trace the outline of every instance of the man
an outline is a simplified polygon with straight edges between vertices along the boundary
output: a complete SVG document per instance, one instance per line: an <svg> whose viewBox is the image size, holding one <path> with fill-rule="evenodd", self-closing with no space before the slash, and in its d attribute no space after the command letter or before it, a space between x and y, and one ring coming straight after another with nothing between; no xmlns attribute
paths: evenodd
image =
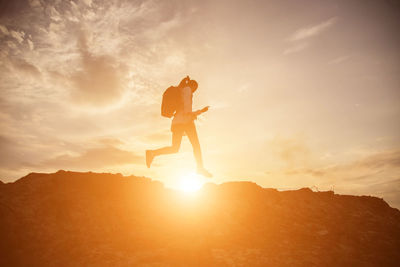
<svg viewBox="0 0 400 267"><path fill-rule="evenodd" d="M149 169L154 158L160 155L178 153L184 133L188 136L193 148L193 152L197 163L197 173L207 177L212 177L212 174L205 169L203 165L201 149L194 121L201 113L208 111L208 106L200 110L192 112L192 101L193 93L198 89L198 83L194 80L190 80L189 76L188 76L182 80L178 87L181 94L181 103L174 115L171 126L172 136L172 144L173 145L154 150L146 150L146 164Z"/></svg>

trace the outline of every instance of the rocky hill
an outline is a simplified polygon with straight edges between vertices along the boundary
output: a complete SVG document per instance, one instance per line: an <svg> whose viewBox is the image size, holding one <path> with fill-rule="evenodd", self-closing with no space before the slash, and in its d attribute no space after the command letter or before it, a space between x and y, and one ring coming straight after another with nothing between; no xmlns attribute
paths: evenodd
<svg viewBox="0 0 400 267"><path fill-rule="evenodd" d="M162 183L147 178L114 174L85 173L60 171L52 174L32 173L12 183L0 183L0 266L212 266L396 266L400 261L400 211L392 208L383 200L375 197L339 195L329 192L314 192L306 188L294 191L280 192L274 189L267 189L250 182L232 182L219 185L206 184L196 196L190 196L165 188Z"/></svg>

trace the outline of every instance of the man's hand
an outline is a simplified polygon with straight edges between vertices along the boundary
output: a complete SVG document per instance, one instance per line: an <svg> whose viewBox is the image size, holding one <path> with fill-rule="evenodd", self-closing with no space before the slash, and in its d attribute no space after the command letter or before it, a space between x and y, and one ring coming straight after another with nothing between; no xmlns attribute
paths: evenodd
<svg viewBox="0 0 400 267"><path fill-rule="evenodd" d="M207 111L208 111L209 107L210 106L207 106L203 108L203 109L195 111L196 112L192 112L192 115L191 113L193 120L197 119L197 116Z"/></svg>
<svg viewBox="0 0 400 267"><path fill-rule="evenodd" d="M203 113L207 111L208 111L208 110L210 106L208 106L204 107L203 109L201 109L199 114Z"/></svg>
<svg viewBox="0 0 400 267"><path fill-rule="evenodd" d="M210 106L207 106L203 108L203 109L195 111L195 112L192 113L196 116L197 116L207 111L208 111L209 107Z"/></svg>

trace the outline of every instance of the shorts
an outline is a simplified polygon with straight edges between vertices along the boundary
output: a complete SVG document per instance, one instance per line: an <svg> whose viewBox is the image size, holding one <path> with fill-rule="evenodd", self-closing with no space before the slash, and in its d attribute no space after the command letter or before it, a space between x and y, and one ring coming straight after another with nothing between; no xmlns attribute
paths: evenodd
<svg viewBox="0 0 400 267"><path fill-rule="evenodd" d="M187 123L171 124L171 131L174 132L179 131L177 132L181 131L183 132L187 130L188 129L194 128L195 127L194 122L195 121L192 121Z"/></svg>

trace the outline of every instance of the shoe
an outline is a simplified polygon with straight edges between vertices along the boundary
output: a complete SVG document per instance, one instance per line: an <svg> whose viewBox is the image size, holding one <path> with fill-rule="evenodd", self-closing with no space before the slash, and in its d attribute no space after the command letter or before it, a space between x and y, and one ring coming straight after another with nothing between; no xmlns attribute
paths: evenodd
<svg viewBox="0 0 400 267"><path fill-rule="evenodd" d="M151 150L146 150L146 164L149 169L150 167L152 162L154 158L154 155Z"/></svg>
<svg viewBox="0 0 400 267"><path fill-rule="evenodd" d="M213 177L213 175L204 168L198 168L197 171L197 173L206 177L209 178Z"/></svg>

